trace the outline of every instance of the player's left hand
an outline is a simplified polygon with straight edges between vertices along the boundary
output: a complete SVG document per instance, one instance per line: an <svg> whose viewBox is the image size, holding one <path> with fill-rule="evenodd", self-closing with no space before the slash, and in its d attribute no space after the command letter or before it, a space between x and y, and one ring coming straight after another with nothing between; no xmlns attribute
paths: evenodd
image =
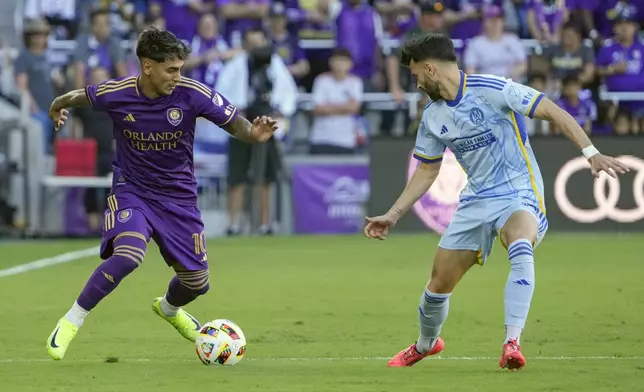
<svg viewBox="0 0 644 392"><path fill-rule="evenodd" d="M617 174L623 174L631 170L623 163L618 160L618 159L600 154L592 155L588 160L591 166L591 172L594 177L598 178L602 170L612 177L616 179Z"/></svg>
<svg viewBox="0 0 644 392"><path fill-rule="evenodd" d="M251 128L251 137L256 141L261 142L265 142L271 138L278 127L277 125L277 121L270 117L266 116L261 116L263 117L258 117L253 120Z"/></svg>

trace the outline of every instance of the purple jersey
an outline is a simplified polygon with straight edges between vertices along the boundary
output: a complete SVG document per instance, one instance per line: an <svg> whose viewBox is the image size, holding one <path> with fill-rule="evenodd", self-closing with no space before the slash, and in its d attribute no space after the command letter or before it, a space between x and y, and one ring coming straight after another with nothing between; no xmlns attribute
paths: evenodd
<svg viewBox="0 0 644 392"><path fill-rule="evenodd" d="M525 4L525 8L533 10L536 23L540 30L544 24L548 26L549 31L552 33L558 30L563 20L563 13L565 9L561 9L555 4L547 5L543 3L543 0L528 0Z"/></svg>
<svg viewBox="0 0 644 392"><path fill-rule="evenodd" d="M263 19L237 18L239 19L230 19L224 21L225 32L224 33L224 37L233 47L237 47L241 46L243 34L246 30L253 28L262 28ZM270 3L270 0L218 0L218 6L220 9L228 4L242 4L252 6L262 6Z"/></svg>
<svg viewBox="0 0 644 392"><path fill-rule="evenodd" d="M202 116L220 127L234 120L238 114L237 109L222 96L207 86L190 78L182 78L170 95L151 99L142 94L139 85L139 75L87 86L85 91L93 110L108 112L113 122L113 131L117 147L113 165L113 191L129 191L147 199L172 202L188 206L197 205L197 185L194 175L193 147L196 119Z"/></svg>
<svg viewBox="0 0 644 392"><path fill-rule="evenodd" d="M623 0L606 0L599 2L594 13L595 26L598 32L604 37L609 37L613 36L613 29L614 19L619 15L627 14L632 16L636 20L641 20L644 16L644 0L631 0L627 1Z"/></svg>
<svg viewBox="0 0 644 392"><path fill-rule="evenodd" d="M280 39L273 38L273 43L275 51L282 59L287 66L292 65L306 58L305 54L299 44L298 39L294 36L288 34Z"/></svg>
<svg viewBox="0 0 644 392"><path fill-rule="evenodd" d="M224 64L221 59L218 59L209 63L202 64L193 69L191 73L191 78L210 86L215 86L217 78ZM202 55L210 50L215 49L220 53L228 51L229 47L223 37L216 37L208 39L200 37L198 34L191 41L192 54L196 56Z"/></svg>
<svg viewBox="0 0 644 392"><path fill-rule="evenodd" d="M581 127L585 127L588 122L593 122L596 118L596 106L591 97L584 97L580 96L576 103L574 103L564 97L559 100L557 104L572 116Z"/></svg>
<svg viewBox="0 0 644 392"><path fill-rule="evenodd" d="M644 44L637 40L629 47L623 47L620 43L609 40L600 50L597 56L596 63L600 66L604 66L614 65L622 62L626 64L626 73L612 75L605 78L606 84L609 91L642 91L644 88L644 67L643 69Z"/></svg>
<svg viewBox="0 0 644 392"><path fill-rule="evenodd" d="M476 18L463 21L454 25L451 30L451 38L454 39L468 40L480 34L482 30L482 18ZM446 3L448 9L457 12L467 12L470 10L482 11L484 7L494 5L503 8L503 0L448 0Z"/></svg>

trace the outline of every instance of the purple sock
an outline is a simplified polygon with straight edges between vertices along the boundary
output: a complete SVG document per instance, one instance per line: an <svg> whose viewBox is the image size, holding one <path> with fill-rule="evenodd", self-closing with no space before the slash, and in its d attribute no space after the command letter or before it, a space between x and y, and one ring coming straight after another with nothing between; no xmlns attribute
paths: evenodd
<svg viewBox="0 0 644 392"><path fill-rule="evenodd" d="M195 300L199 296L204 294L209 290L208 275L207 275L191 280L185 278L181 278L177 276L173 277L169 284L167 293L166 294L166 298L168 303L176 307L181 307L186 305ZM181 283L183 279L185 283Z"/></svg>
<svg viewBox="0 0 644 392"><path fill-rule="evenodd" d="M105 297L114 290L123 279L137 268L142 263L145 253L146 245L140 238L129 236L123 236L114 242L114 250L113 255L98 266L89 279L77 300L78 305L88 311L92 309Z"/></svg>

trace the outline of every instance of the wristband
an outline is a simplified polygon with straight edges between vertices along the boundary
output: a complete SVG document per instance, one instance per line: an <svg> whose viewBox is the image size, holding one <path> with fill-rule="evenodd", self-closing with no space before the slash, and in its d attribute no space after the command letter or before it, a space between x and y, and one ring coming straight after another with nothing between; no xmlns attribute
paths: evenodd
<svg viewBox="0 0 644 392"><path fill-rule="evenodd" d="M589 159L593 156L599 154L599 152L597 148L593 145L589 145L591 146L585 147L586 148L582 149L582 154L586 157L584 158Z"/></svg>

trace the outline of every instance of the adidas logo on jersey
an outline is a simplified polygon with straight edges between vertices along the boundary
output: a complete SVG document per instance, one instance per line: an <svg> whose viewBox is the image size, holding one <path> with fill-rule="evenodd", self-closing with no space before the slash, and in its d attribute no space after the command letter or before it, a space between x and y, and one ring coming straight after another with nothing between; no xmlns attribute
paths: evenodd
<svg viewBox="0 0 644 392"><path fill-rule="evenodd" d="M131 113L129 114L122 119L125 121L130 122L134 122L136 121L133 115Z"/></svg>
<svg viewBox="0 0 644 392"><path fill-rule="evenodd" d="M449 132L445 125L443 125L441 129L440 134L441 135L445 134Z"/></svg>

